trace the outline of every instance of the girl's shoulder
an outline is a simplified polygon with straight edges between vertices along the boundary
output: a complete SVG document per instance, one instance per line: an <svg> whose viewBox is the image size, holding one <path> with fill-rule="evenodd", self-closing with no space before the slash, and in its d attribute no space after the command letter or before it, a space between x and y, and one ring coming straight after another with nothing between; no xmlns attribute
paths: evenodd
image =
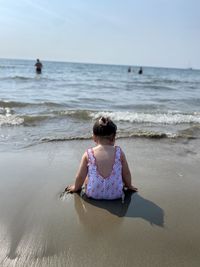
<svg viewBox="0 0 200 267"><path fill-rule="evenodd" d="M117 150L122 154L123 153L124 154L123 150L122 149L119 145L115 145L115 149Z"/></svg>
<svg viewBox="0 0 200 267"><path fill-rule="evenodd" d="M90 147L86 149L85 153L86 155L90 154L94 152L94 148L96 147Z"/></svg>
<svg viewBox="0 0 200 267"><path fill-rule="evenodd" d="M126 157L125 158L125 154L121 147L117 145L116 147L115 145L116 151L118 151L121 161L123 162Z"/></svg>
<svg viewBox="0 0 200 267"><path fill-rule="evenodd" d="M88 161L91 157L92 159L94 154L93 148L95 147L89 147L91 148L87 148L84 154L84 155Z"/></svg>
<svg viewBox="0 0 200 267"><path fill-rule="evenodd" d="M82 156L83 161L84 160L87 160L88 158L88 156L87 149Z"/></svg>

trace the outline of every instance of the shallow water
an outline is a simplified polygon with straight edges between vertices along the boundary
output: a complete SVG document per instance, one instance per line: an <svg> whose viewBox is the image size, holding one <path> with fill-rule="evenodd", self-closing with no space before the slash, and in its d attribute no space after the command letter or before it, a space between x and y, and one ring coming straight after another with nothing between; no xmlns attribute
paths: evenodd
<svg viewBox="0 0 200 267"><path fill-rule="evenodd" d="M85 138L91 138L91 128L94 120L101 115L108 115L118 124L118 136L128 137L130 136L159 138L164 137L175 138L181 136L184 129L184 136L191 138L199 138L200 114L200 70L156 68L144 67L142 76L137 74L139 67L132 67L132 73L127 72L128 66L105 65L53 62L43 62L44 67L42 75L35 74L34 61L24 60L6 60L0 59L0 145L2 149L16 149L43 142Z"/></svg>

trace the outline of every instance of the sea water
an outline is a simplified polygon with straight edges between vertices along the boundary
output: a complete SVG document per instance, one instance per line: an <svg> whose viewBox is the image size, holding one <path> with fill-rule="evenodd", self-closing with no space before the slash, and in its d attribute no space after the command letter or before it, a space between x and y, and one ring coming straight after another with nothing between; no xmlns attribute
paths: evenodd
<svg viewBox="0 0 200 267"><path fill-rule="evenodd" d="M200 70L143 67L143 75L138 74L139 66L132 66L129 74L128 66L91 64L43 61L43 69L42 74L36 74L34 67L35 62L31 60L22 60L0 59L0 150L17 149L46 142L92 138L92 126L96 118L103 115L109 116L118 125L118 137L161 138L200 138Z"/></svg>

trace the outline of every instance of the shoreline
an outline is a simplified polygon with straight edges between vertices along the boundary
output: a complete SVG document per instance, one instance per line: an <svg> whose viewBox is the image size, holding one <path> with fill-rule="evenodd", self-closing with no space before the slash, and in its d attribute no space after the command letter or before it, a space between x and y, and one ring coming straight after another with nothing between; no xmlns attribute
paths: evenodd
<svg viewBox="0 0 200 267"><path fill-rule="evenodd" d="M182 140L174 142L170 140L132 139L118 139L116 144L121 146L126 155L133 178L134 184L139 188L139 192L126 197L124 206L120 201L88 201L77 194L68 194L63 199L59 197L66 185L73 182L82 154L88 147L93 146L93 142L89 140L79 141L70 141L58 143L48 143L12 152L0 152L0 167L1 171L0 184L0 266L90 266L125 266L159 266L194 267L199 266L200 256L200 236L198 231L200 222L199 207L200 200L199 191L199 164L200 154L198 150L199 140Z"/></svg>

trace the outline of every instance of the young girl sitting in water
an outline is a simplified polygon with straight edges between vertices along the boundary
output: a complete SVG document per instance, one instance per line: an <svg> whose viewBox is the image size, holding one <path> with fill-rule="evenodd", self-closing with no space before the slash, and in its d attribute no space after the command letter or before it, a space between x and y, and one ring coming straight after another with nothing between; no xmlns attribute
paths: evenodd
<svg viewBox="0 0 200 267"><path fill-rule="evenodd" d="M90 148L83 154L79 169L76 176L75 184L67 187L65 190L70 193L78 191L82 188L83 183L85 182L85 192L87 196L96 199L114 199L121 198L123 194L123 186L127 187L128 189L134 191L139 190L131 184L131 175L127 161L124 153L119 146L114 146L117 127L110 119L105 117L101 117L100 119L96 121L93 127L93 138L97 146Z"/></svg>

